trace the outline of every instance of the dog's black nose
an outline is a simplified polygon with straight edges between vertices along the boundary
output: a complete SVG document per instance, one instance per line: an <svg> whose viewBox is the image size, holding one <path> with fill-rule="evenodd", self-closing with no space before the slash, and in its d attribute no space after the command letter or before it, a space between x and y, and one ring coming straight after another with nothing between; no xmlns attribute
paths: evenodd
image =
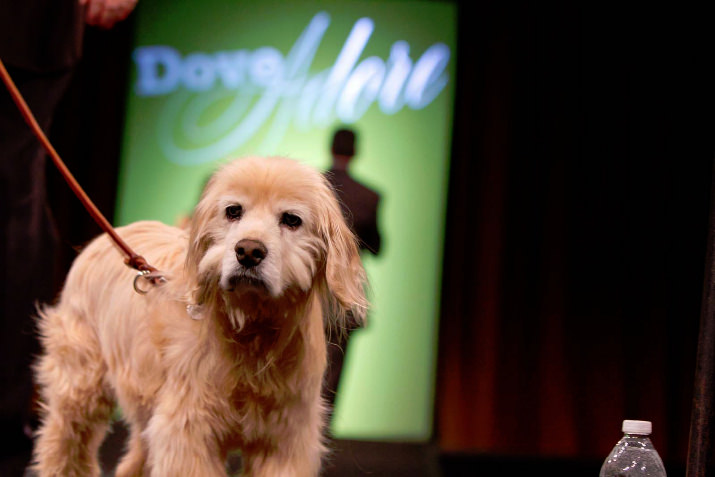
<svg viewBox="0 0 715 477"><path fill-rule="evenodd" d="M237 259L240 264L247 268L255 267L267 256L268 250L262 242L250 239L243 239L238 242L235 249Z"/></svg>

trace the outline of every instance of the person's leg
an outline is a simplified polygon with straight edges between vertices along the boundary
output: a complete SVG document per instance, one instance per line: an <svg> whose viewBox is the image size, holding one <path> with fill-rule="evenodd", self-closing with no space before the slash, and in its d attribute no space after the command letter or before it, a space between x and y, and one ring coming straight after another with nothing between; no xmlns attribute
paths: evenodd
<svg viewBox="0 0 715 477"><path fill-rule="evenodd" d="M38 351L34 320L36 303L51 301L56 291L55 276L57 235L46 200L45 173L45 153L20 114L4 85L0 83L0 284L0 389L0 453L7 454L22 452L32 445L25 431L32 414L31 405L33 390L31 364ZM54 111L69 83L71 72L41 75L7 68L45 133L50 128Z"/></svg>
<svg viewBox="0 0 715 477"><path fill-rule="evenodd" d="M328 429L330 428L330 422L332 419L336 396L338 391L346 353L349 340L352 330L347 330L342 333L336 334L329 334L327 341L327 357L328 363L323 383L322 396L328 407L327 419Z"/></svg>

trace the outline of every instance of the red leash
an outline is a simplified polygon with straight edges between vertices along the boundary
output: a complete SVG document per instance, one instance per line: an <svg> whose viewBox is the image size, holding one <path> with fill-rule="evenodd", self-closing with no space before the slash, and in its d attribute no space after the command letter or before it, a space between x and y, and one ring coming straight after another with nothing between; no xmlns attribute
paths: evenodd
<svg viewBox="0 0 715 477"><path fill-rule="evenodd" d="M118 234L87 195L73 176L43 132L25 101L6 69L0 58L0 75L24 119L49 155L67 183L94 220L104 232L108 234L126 257L125 261L126 265L139 271L142 276L155 283L164 279L161 275L157 274L158 270L152 266L141 256L135 253ZM137 287L135 278L135 288L139 293L145 292Z"/></svg>

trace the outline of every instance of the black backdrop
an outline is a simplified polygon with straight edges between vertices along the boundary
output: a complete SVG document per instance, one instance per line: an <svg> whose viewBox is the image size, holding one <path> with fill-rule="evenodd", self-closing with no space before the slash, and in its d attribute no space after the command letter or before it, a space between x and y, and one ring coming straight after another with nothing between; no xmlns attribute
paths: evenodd
<svg viewBox="0 0 715 477"><path fill-rule="evenodd" d="M437 418L438 442L447 451L602 459L620 436L621 419L653 420L655 445L669 464L682 465L686 456L704 265L713 154L713 77L709 73L713 42L703 12L690 6L667 7L545 2L479 2L461 5L456 110L444 269Z"/></svg>
<svg viewBox="0 0 715 477"><path fill-rule="evenodd" d="M437 444L447 452L601 459L618 438L621 419L653 419L656 445L667 463L682 464L686 455L707 226L713 150L712 38L704 12L685 5L665 7L598 4L484 1L459 3L459 41L456 107L445 250L435 434ZM93 30L87 34L84 59L51 135L60 153L110 221L113 214L132 19L108 32ZM62 260L65 270L78 247L99 231L55 173L51 171L52 206L64 240Z"/></svg>

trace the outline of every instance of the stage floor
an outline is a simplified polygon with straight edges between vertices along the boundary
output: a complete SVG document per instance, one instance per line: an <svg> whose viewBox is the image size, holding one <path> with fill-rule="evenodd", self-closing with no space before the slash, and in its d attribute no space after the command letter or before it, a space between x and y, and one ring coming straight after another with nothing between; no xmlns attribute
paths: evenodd
<svg viewBox="0 0 715 477"><path fill-rule="evenodd" d="M325 464L321 477L462 477L521 476L542 473L551 477L597 476L601 465L601 461L577 461L565 459L544 459L471 454L441 454L435 444L371 442L348 440L336 440L331 442L332 452ZM123 450L127 431L121 423L115 423L102 446L100 454L105 477L113 477L113 470ZM27 455L0 462L0 477L21 477L22 464ZM668 477L677 477L686 475L683 467L668 467ZM238 470L241 459L235 458L229 460L229 467ZM30 472L25 472L23 477L33 477ZM238 475L237 471L228 475Z"/></svg>

